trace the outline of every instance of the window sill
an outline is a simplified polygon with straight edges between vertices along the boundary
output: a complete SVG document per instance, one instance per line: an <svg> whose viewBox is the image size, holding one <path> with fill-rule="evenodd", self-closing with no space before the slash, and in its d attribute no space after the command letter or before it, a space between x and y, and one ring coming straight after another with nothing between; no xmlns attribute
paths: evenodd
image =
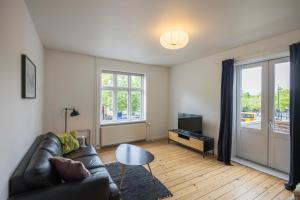
<svg viewBox="0 0 300 200"><path fill-rule="evenodd" d="M123 121L111 122L107 122L100 124L100 127L111 126L123 125L130 124L146 123L146 120L139 120L137 121L127 121L121 122Z"/></svg>

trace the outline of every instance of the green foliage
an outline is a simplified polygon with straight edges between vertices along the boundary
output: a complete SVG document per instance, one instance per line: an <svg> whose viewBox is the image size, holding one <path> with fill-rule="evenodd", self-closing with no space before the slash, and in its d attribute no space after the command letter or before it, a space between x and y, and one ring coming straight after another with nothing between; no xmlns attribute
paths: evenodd
<svg viewBox="0 0 300 200"><path fill-rule="evenodd" d="M248 92L244 92L242 95L241 104L242 102L242 112L259 112L261 108L261 95L250 95L250 93Z"/></svg>
<svg viewBox="0 0 300 200"><path fill-rule="evenodd" d="M290 93L289 89L285 89L279 88L279 107L281 112L286 111L284 110L289 109L290 103L289 105L290 97ZM274 108L277 108L278 106L278 90L274 91L276 92L274 98Z"/></svg>
<svg viewBox="0 0 300 200"><path fill-rule="evenodd" d="M117 108L118 112L122 112L127 111L128 104L127 106L128 92L126 91L119 91L117 95Z"/></svg>
<svg viewBox="0 0 300 200"><path fill-rule="evenodd" d="M140 112L141 108L140 110L141 104L141 93L136 91L135 91L131 93L133 94L131 96L132 108L132 113Z"/></svg>
<svg viewBox="0 0 300 200"><path fill-rule="evenodd" d="M128 92L126 91L119 91L117 95L117 108L118 112L122 112L127 111L128 107L127 100L128 102ZM137 91L132 91L131 96L131 100L132 112L133 114L141 111L141 92ZM112 110L113 106L113 98L112 91L110 90L105 90L103 91L102 92L102 105L111 110Z"/></svg>
<svg viewBox="0 0 300 200"><path fill-rule="evenodd" d="M108 107L111 111L113 106L112 103L113 103L112 99L113 99L112 91L108 90L104 90L103 92L102 90L102 96L101 101L103 102L101 102L103 106Z"/></svg>
<svg viewBox="0 0 300 200"><path fill-rule="evenodd" d="M259 112L261 109L261 95L252 95L248 92L243 92L241 99L241 102L242 112ZM280 111L283 112L287 109L289 108L289 100L290 98L289 93L289 89L285 89L279 88L279 103ZM276 89L274 97L274 108L276 109L278 106L278 92Z"/></svg>
<svg viewBox="0 0 300 200"><path fill-rule="evenodd" d="M131 76L131 86L134 88L141 88L141 76Z"/></svg>
<svg viewBox="0 0 300 200"><path fill-rule="evenodd" d="M113 74L106 73L102 73L101 78L102 87L103 86L113 86Z"/></svg>
<svg viewBox="0 0 300 200"><path fill-rule="evenodd" d="M117 75L117 86L120 87L128 87L128 75Z"/></svg>
<svg viewBox="0 0 300 200"><path fill-rule="evenodd" d="M128 94L127 92L123 91L119 92L118 93L118 97L117 95L118 100L117 102L118 108L117 108L119 112L122 111L126 111L128 106L127 104ZM141 93L136 91L133 91L131 96L132 108L132 112L140 112L140 110L141 102L140 104L141 98Z"/></svg>

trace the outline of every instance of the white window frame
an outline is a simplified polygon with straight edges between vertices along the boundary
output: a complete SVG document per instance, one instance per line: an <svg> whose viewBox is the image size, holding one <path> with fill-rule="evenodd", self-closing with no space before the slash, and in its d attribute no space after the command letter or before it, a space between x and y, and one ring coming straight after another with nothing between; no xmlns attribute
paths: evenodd
<svg viewBox="0 0 300 200"><path fill-rule="evenodd" d="M137 73L125 72L106 70L102 70L100 76L100 81L101 85L100 90L100 125L105 125L129 123L144 122L146 121L146 79L145 74ZM102 109L102 101L101 103L102 95L102 91L106 91L104 90L108 90L113 92L113 119L111 120L103 120ZM117 93L120 91L127 91L128 93L128 106L127 104L128 119L122 120L118 120L117 117ZM137 119L135 118L131 118L131 107L132 109L131 100L131 92L132 92L135 91L141 92L141 118ZM113 86L103 86L102 83L102 74L105 73L113 74ZM128 87L118 87L117 84L117 75L127 75L128 77ZM141 78L141 88L132 88L131 85L131 76L140 76Z"/></svg>

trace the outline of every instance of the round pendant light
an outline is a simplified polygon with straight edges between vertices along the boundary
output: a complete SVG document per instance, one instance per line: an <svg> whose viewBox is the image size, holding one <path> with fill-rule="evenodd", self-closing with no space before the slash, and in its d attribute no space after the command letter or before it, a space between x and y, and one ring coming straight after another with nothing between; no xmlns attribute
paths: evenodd
<svg viewBox="0 0 300 200"><path fill-rule="evenodd" d="M173 30L166 32L161 35L160 40L161 45L165 48L170 49L178 49L182 48L186 46L189 40L188 34L184 31L180 30Z"/></svg>

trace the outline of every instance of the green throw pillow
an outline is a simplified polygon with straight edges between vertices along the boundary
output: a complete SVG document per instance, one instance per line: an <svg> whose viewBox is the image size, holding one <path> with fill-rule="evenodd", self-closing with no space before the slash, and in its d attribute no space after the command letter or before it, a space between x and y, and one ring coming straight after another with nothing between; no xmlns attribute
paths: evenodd
<svg viewBox="0 0 300 200"><path fill-rule="evenodd" d="M78 141L76 137L76 131L70 131L72 132L63 133L58 135L59 138L62 144L63 150L63 154L66 154L79 148L80 146Z"/></svg>

